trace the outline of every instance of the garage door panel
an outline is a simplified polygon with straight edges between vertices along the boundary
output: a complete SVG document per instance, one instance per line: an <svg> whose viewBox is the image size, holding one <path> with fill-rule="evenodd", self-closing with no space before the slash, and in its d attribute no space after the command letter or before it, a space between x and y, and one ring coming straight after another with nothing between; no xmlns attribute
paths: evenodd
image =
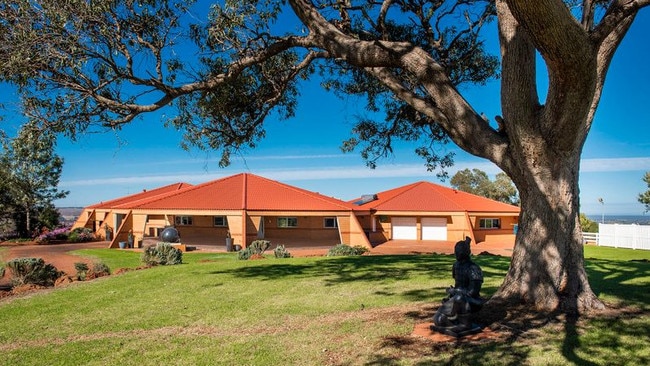
<svg viewBox="0 0 650 366"><path fill-rule="evenodd" d="M417 240L417 222L415 217L393 217L391 220L393 234L392 237L395 240Z"/></svg>
<svg viewBox="0 0 650 366"><path fill-rule="evenodd" d="M421 218L422 232L422 240L447 240L447 219L438 217L431 217L427 218Z"/></svg>

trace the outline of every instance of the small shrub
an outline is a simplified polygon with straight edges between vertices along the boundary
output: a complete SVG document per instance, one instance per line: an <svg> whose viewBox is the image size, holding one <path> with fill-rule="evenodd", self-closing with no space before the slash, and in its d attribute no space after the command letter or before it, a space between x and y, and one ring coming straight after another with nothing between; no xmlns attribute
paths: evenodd
<svg viewBox="0 0 650 366"><path fill-rule="evenodd" d="M246 260L250 259L254 255L262 256L263 253L271 246L271 242L267 240L255 240L248 246L242 250L238 252L238 259L242 260Z"/></svg>
<svg viewBox="0 0 650 366"><path fill-rule="evenodd" d="M89 271L88 276L89 279L93 278L97 278L110 275L111 273L110 268L105 263L101 262L94 262L91 270Z"/></svg>
<svg viewBox="0 0 650 366"><path fill-rule="evenodd" d="M338 244L332 248L328 251L327 256L355 256L362 255L368 251L368 249L362 246L354 246L354 247L344 244Z"/></svg>
<svg viewBox="0 0 650 366"><path fill-rule="evenodd" d="M91 229L85 228L76 228L70 232L67 239L70 242L74 243L83 242L87 242L95 240L95 237Z"/></svg>
<svg viewBox="0 0 650 366"><path fill-rule="evenodd" d="M12 282L15 286L19 286L28 284L32 284L44 286L53 286L57 278L58 278L63 274L51 264L47 263L46 264L42 258L18 258L8 261L6 266L12 270Z"/></svg>
<svg viewBox="0 0 650 366"><path fill-rule="evenodd" d="M250 247L254 252L256 254L262 254L271 247L271 242L267 240L256 240L251 243Z"/></svg>
<svg viewBox="0 0 650 366"><path fill-rule="evenodd" d="M0 263L0 278L4 277L5 272L5 268L3 263Z"/></svg>
<svg viewBox="0 0 650 366"><path fill-rule="evenodd" d="M143 263L150 266L161 265L174 265L182 263L182 251L174 247L170 243L160 242L153 246L148 246L143 252L141 259Z"/></svg>
<svg viewBox="0 0 650 366"><path fill-rule="evenodd" d="M254 253L251 247L250 246L243 249L238 252L238 259L241 260L248 260Z"/></svg>
<svg viewBox="0 0 650 366"><path fill-rule="evenodd" d="M76 276L78 280L82 281L86 280L86 278L88 274L89 268L87 264L83 262L75 262L74 265L76 272Z"/></svg>
<svg viewBox="0 0 650 366"><path fill-rule="evenodd" d="M292 256L290 252L286 249L284 245L278 245L274 250L274 254L275 258L291 258Z"/></svg>
<svg viewBox="0 0 650 366"><path fill-rule="evenodd" d="M53 230L44 229L42 233L35 238L35 241L39 243L44 244L51 242L55 240L67 240L69 232L69 227L63 227L61 228L57 228Z"/></svg>

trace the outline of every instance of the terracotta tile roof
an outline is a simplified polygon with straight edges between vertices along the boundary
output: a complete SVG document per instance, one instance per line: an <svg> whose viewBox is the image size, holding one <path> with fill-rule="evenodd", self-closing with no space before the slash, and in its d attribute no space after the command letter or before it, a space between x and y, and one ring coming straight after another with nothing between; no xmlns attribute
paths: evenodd
<svg viewBox="0 0 650 366"><path fill-rule="evenodd" d="M87 207L93 209L102 208L107 209L128 207L143 201L149 200L153 198L162 196L182 190L192 186L190 183L176 183L150 190L143 190L142 192L99 203Z"/></svg>
<svg viewBox="0 0 650 366"><path fill-rule="evenodd" d="M377 194L377 199L361 205L355 205L357 210L364 210L373 209L379 211L399 211L460 212L464 211L473 212L499 212L518 213L520 208L515 206L496 201L490 199L428 182L422 181L382 192ZM353 203L360 200L356 199L348 202Z"/></svg>
<svg viewBox="0 0 650 366"><path fill-rule="evenodd" d="M248 173L242 173L201 184L169 194L137 202L129 208L138 209L205 210L239 210L244 209L253 210L294 211L349 211L353 209L352 205L340 200L302 189Z"/></svg>

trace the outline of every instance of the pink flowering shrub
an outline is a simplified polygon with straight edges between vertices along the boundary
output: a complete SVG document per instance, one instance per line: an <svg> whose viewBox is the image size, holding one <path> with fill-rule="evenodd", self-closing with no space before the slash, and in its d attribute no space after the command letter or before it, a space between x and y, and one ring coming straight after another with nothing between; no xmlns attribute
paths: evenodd
<svg viewBox="0 0 650 366"><path fill-rule="evenodd" d="M51 242L55 240L67 240L70 227L63 227L61 228L57 228L53 230L44 229L40 235L35 238L36 242L44 244Z"/></svg>
<svg viewBox="0 0 650 366"><path fill-rule="evenodd" d="M48 230L46 229L38 236L34 239L39 243L44 244L50 243L55 240L65 240L71 242L86 242L95 240L95 237L91 229L85 228L77 228L71 231L70 232L70 227L64 227L60 228L57 228L53 230Z"/></svg>

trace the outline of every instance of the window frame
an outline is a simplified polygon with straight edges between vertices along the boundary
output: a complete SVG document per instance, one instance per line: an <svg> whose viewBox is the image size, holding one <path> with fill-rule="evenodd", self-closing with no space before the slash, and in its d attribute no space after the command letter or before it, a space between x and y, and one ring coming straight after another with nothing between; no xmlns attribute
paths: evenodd
<svg viewBox="0 0 650 366"><path fill-rule="evenodd" d="M287 229L299 227L298 226L298 218L296 217L282 216L284 217L277 217L276 223L278 228L284 228L282 229L289 228Z"/></svg>
<svg viewBox="0 0 650 366"><path fill-rule="evenodd" d="M501 219L499 218L480 218L479 221L479 229L484 230L496 230L501 229ZM489 227L485 224L490 221L490 225ZM495 223L496 221L496 226L494 225Z"/></svg>
<svg viewBox="0 0 650 366"><path fill-rule="evenodd" d="M324 217L323 220L323 228L328 229L338 229L338 222L337 217L333 216L335 217ZM328 221L334 222L333 223L333 225L328 225Z"/></svg>
<svg viewBox="0 0 650 366"><path fill-rule="evenodd" d="M213 216L213 226L216 227L226 227L228 226L227 217L223 215L216 215L218 216ZM223 223L219 224L215 221L217 221L217 219L219 219L223 220Z"/></svg>
<svg viewBox="0 0 650 366"><path fill-rule="evenodd" d="M179 216L175 216L175 224L178 226L192 226L193 224L193 216L187 215L177 215Z"/></svg>

